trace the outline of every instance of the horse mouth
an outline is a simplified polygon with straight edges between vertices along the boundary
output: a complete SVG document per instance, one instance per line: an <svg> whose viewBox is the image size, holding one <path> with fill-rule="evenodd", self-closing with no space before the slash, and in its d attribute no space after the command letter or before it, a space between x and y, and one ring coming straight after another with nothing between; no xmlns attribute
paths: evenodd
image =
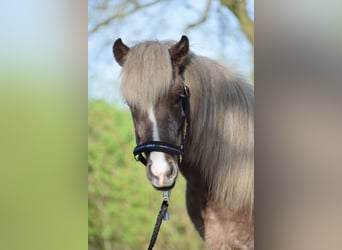
<svg viewBox="0 0 342 250"><path fill-rule="evenodd" d="M174 188L176 181L174 181L170 186L166 186L158 187L152 184L152 185L156 190L161 191L168 191Z"/></svg>
<svg viewBox="0 0 342 250"><path fill-rule="evenodd" d="M153 187L157 190L162 191L166 191L170 190L174 187L176 182L178 172L176 175L171 178L166 178L166 180L164 179L163 183L162 181L161 183L159 178L154 179L150 179L150 182Z"/></svg>

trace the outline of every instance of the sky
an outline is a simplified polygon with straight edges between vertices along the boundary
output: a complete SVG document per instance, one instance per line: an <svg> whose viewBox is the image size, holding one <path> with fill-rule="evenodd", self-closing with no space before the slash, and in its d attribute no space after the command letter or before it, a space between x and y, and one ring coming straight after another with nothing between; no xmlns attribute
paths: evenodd
<svg viewBox="0 0 342 250"><path fill-rule="evenodd" d="M118 106L123 107L123 102L120 93L120 71L121 69L113 59L112 48L113 43L117 38L121 37L126 45L131 46L140 41L147 40L179 40L183 34L186 26L198 20L206 7L206 0L191 1L173 0L169 0L155 5L130 15L123 19L113 21L110 25L99 30L94 34L89 35L88 42L88 99L103 99ZM239 24L234 15L220 5L219 0L214 0L209 13L207 21L201 25L190 30L185 34L189 37L190 43L190 49L197 54L209 57L227 66L233 68L248 78L253 71L253 49L242 32L240 31ZM248 0L248 10L252 19L254 19L254 0ZM112 14L110 9L104 13L97 13L99 20L104 16ZM93 25L89 18L88 29ZM91 12L90 6L87 11Z"/></svg>

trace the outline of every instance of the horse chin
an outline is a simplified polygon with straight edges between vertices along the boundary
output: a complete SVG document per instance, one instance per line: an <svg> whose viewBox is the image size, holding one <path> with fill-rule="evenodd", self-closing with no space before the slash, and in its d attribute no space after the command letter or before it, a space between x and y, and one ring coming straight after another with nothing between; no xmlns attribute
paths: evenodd
<svg viewBox="0 0 342 250"><path fill-rule="evenodd" d="M159 191L167 191L173 189L176 183L178 173L176 173L176 175L172 178L168 178L167 181L162 182L162 183L155 179L154 180L150 180L150 182L154 189L158 190Z"/></svg>
<svg viewBox="0 0 342 250"><path fill-rule="evenodd" d="M167 186L158 187L152 184L152 185L156 190L161 191L168 191L172 189L173 189L174 185L175 187L176 180L171 184L173 185Z"/></svg>

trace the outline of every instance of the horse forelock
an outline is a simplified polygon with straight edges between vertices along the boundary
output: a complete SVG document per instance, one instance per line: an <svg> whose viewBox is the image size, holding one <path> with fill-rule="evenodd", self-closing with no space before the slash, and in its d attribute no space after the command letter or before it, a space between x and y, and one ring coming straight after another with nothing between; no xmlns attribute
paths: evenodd
<svg viewBox="0 0 342 250"><path fill-rule="evenodd" d="M159 100L158 99L168 91L172 82L172 66L170 56L168 50L169 46L164 43L148 41L136 45L132 47L125 60L123 67L123 74L122 93L124 98L129 105L137 106L141 109L146 111Z"/></svg>

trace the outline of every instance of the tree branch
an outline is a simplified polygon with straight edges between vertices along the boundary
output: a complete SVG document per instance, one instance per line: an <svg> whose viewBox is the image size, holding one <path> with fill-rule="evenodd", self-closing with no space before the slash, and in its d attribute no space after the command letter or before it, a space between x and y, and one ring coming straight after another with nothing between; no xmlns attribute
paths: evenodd
<svg viewBox="0 0 342 250"><path fill-rule="evenodd" d="M237 18L240 24L241 28L241 29L246 36L247 38L250 42L253 47L254 45L254 23L250 18L247 11L246 6L246 0L221 0L221 4L228 8Z"/></svg>
<svg viewBox="0 0 342 250"><path fill-rule="evenodd" d="M185 33L187 33L190 29L200 25L206 21L208 17L210 9L212 2L212 0L208 0L207 3L206 7L203 14L202 13L202 17L197 21L193 23L188 25L184 30Z"/></svg>
<svg viewBox="0 0 342 250"><path fill-rule="evenodd" d="M134 0L135 7L131 10L129 11L116 13L110 16L106 19L98 23L92 28L87 32L91 34L98 32L97 31L101 28L109 24L114 20L116 19L120 19L124 18L129 15L134 13L135 12L140 10L151 6L161 2L160 0L155 0L155 1L142 5L139 3L135 1Z"/></svg>

